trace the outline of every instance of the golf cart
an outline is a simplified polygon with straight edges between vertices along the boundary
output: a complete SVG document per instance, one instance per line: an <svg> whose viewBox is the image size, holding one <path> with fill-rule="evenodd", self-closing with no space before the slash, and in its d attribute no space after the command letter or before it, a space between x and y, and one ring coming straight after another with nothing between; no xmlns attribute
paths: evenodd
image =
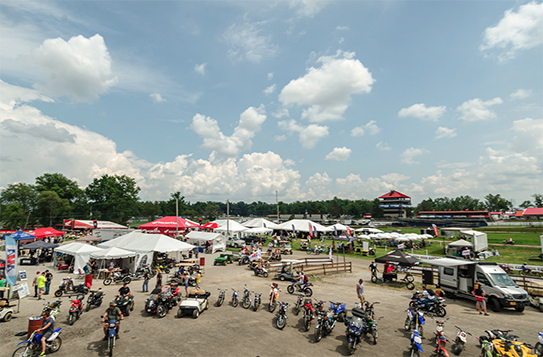
<svg viewBox="0 0 543 357"><path fill-rule="evenodd" d="M309 243L307 239L301 239L300 244L300 250L304 251L308 250L309 246Z"/></svg>
<svg viewBox="0 0 543 357"><path fill-rule="evenodd" d="M8 299L4 298L0 299L0 321L5 322L9 322L11 319L14 312L12 307L15 306L10 304Z"/></svg>
<svg viewBox="0 0 543 357"><path fill-rule="evenodd" d="M229 263L233 263L234 259L234 255L232 254L226 254L224 253L219 256L220 257L215 258L214 263L214 265L223 264L221 265L226 265Z"/></svg>
<svg viewBox="0 0 543 357"><path fill-rule="evenodd" d="M300 261L296 260L282 260L282 265L278 272L273 278L278 279L282 281L291 281L295 278L299 276L299 272L295 270L295 266L297 263L301 263Z"/></svg>
<svg viewBox="0 0 543 357"><path fill-rule="evenodd" d="M282 244L280 249L282 254L287 255L285 254L289 254L292 255L293 253L292 248L290 244L284 244L283 246Z"/></svg>
<svg viewBox="0 0 543 357"><path fill-rule="evenodd" d="M525 289L528 293L528 298L531 306L538 309L541 312L543 312L543 283L535 281L530 281L525 284Z"/></svg>
<svg viewBox="0 0 543 357"><path fill-rule="evenodd" d="M209 303L208 299L210 295L210 293L203 290L198 290L192 289L189 294L189 297L181 301L177 315L178 318L180 318L184 315L190 315L194 318L198 318L199 314L203 311L208 309Z"/></svg>

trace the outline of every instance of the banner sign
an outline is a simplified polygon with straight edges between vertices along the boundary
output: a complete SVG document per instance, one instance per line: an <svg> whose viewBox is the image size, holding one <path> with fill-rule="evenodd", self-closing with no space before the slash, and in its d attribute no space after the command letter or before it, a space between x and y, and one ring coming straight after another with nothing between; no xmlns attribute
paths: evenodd
<svg viewBox="0 0 543 357"><path fill-rule="evenodd" d="M17 281L17 256L18 250L17 241L9 235L5 237L6 243L6 265L5 270L7 283L10 285L16 285Z"/></svg>

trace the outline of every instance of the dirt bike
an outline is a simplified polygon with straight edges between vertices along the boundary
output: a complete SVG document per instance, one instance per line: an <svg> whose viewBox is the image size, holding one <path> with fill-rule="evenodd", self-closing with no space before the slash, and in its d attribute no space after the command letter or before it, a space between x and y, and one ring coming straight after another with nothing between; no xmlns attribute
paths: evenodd
<svg viewBox="0 0 543 357"><path fill-rule="evenodd" d="M216 303L219 308L223 303L225 299L225 290L218 289L219 291L217 303Z"/></svg>
<svg viewBox="0 0 543 357"><path fill-rule="evenodd" d="M243 308L248 309L251 305L252 300L251 299L250 297L251 291L245 287L244 288L243 296L241 302Z"/></svg>
<svg viewBox="0 0 543 357"><path fill-rule="evenodd" d="M424 352L421 346L422 341L422 337L419 333L419 331L415 329L412 333L410 341L411 341L410 348L410 357L420 357L420 352Z"/></svg>
<svg viewBox="0 0 543 357"><path fill-rule="evenodd" d="M465 350L465 345L467 341L467 335L471 335L469 332L465 331L459 327L455 325L455 327L459 330L454 344L452 348L452 352L456 355L460 355L463 350Z"/></svg>
<svg viewBox="0 0 543 357"><path fill-rule="evenodd" d="M232 288L233 292L232 296L231 303L233 307L237 307L239 302L239 296L236 290Z"/></svg>
<svg viewBox="0 0 543 357"><path fill-rule="evenodd" d="M279 292L281 291L278 287L277 283L273 283L271 286L270 297L269 308L269 312L273 312L275 310L277 303L279 299Z"/></svg>
<svg viewBox="0 0 543 357"><path fill-rule="evenodd" d="M434 355L437 356L442 356L449 357L449 353L446 349L446 345L447 341L448 341L443 332L443 326L444 324L448 319L444 321L440 321L433 319L435 320L437 325L436 327L435 338L436 348L434 351Z"/></svg>
<svg viewBox="0 0 543 357"><path fill-rule="evenodd" d="M261 297L262 293L259 293L253 292L254 296L253 305L253 311L257 311L259 306L260 306L261 302Z"/></svg>
<svg viewBox="0 0 543 357"><path fill-rule="evenodd" d="M129 274L124 274L124 275L118 272L114 272L112 276L104 279L103 283L106 287L112 283L116 283L129 284L132 280Z"/></svg>
<svg viewBox="0 0 543 357"><path fill-rule="evenodd" d="M41 341L43 334L37 332L36 329L30 336L28 340L19 343L17 346L18 347L13 354L13 357L23 357L38 356L40 353L42 348ZM46 341L46 349L47 353L52 353L57 352L60 348L62 344L62 339L60 338L61 328L56 328L53 333Z"/></svg>
<svg viewBox="0 0 543 357"><path fill-rule="evenodd" d="M288 303L280 302L280 307L277 313L276 314L277 318L276 322L276 326L281 330L285 327L287 318L286 312L287 312Z"/></svg>
<svg viewBox="0 0 543 357"><path fill-rule="evenodd" d="M311 326L311 321L316 317L314 313L312 301L310 298L306 298L303 303L303 307L304 311L303 313L304 325L305 331L309 331ZM323 302L322 301L318 302L317 302L315 306L315 310L319 311L323 310Z"/></svg>
<svg viewBox="0 0 543 357"><path fill-rule="evenodd" d="M311 288L310 287L314 285L310 282L307 282L300 285L296 285L297 282L298 281L294 280L290 282L293 283L287 287L287 292L290 294L294 294L295 290L297 292L303 292L307 297L311 297L313 292Z"/></svg>

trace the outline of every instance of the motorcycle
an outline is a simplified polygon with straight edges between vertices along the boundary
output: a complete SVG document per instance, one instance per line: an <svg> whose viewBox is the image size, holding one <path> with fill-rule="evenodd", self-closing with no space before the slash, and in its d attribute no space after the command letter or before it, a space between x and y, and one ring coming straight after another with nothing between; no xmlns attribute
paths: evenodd
<svg viewBox="0 0 543 357"><path fill-rule="evenodd" d="M129 316L131 311L133 311L134 307L134 300L133 296L124 295L120 295L115 298L115 300L116 306L119 308L124 316Z"/></svg>
<svg viewBox="0 0 543 357"><path fill-rule="evenodd" d="M316 246L315 248L311 248L306 251L308 255L313 254L319 255L320 254L324 252L326 250L321 246Z"/></svg>
<svg viewBox="0 0 543 357"><path fill-rule="evenodd" d="M60 297L64 294L82 294L86 295L89 291L90 289L83 283L79 284L75 287L74 280L69 277L63 279L58 289L54 292L55 297L59 298Z"/></svg>
<svg viewBox="0 0 543 357"><path fill-rule="evenodd" d="M422 335L423 337L423 327L425 324L425 315L424 313L411 308L408 308L407 312L408 312L404 326L406 331L410 331L412 329L417 330L421 337Z"/></svg>
<svg viewBox="0 0 543 357"><path fill-rule="evenodd" d="M129 284L132 280L129 274L124 274L124 275L118 272L114 272L111 276L104 279L103 283L106 287L112 283L116 283Z"/></svg>
<svg viewBox="0 0 543 357"><path fill-rule="evenodd" d="M113 350L115 347L115 342L118 334L117 329L117 320L110 320L108 321L107 336L109 356L113 356Z"/></svg>
<svg viewBox="0 0 543 357"><path fill-rule="evenodd" d="M376 302L372 303L368 301L365 301L364 306L364 310L366 314L367 315L373 320L375 319L374 312L374 305L379 304L379 302Z"/></svg>
<svg viewBox="0 0 543 357"><path fill-rule="evenodd" d="M238 265L242 265L249 264L250 262L249 255L251 254L241 254L238 260Z"/></svg>
<svg viewBox="0 0 543 357"><path fill-rule="evenodd" d="M159 264L160 265L155 265L154 270L159 270L164 273L167 274L171 273L170 272L170 266Z"/></svg>
<svg viewBox="0 0 543 357"><path fill-rule="evenodd" d="M509 275L513 274L513 270L509 265L503 264L499 264L500 267Z"/></svg>
<svg viewBox="0 0 543 357"><path fill-rule="evenodd" d="M434 355L437 356L442 356L449 357L449 353L446 349L446 344L448 341L443 332L443 326L446 321L440 321L433 319L435 320L437 325L436 327L435 338L436 348L434 351Z"/></svg>
<svg viewBox="0 0 543 357"><path fill-rule="evenodd" d="M452 348L452 352L456 355L460 355L463 350L465 349L465 345L467 341L467 335L473 336L468 332L455 325L455 328L459 330L457 334L455 342Z"/></svg>
<svg viewBox="0 0 543 357"><path fill-rule="evenodd" d="M241 303L243 308L248 309L251 305L252 299L251 301L250 295L251 293L249 289L246 288L248 287L244 287L244 290L242 299Z"/></svg>
<svg viewBox="0 0 543 357"><path fill-rule="evenodd" d="M543 357L543 334L542 332L538 332L538 341L535 346L534 351L535 354L539 357Z"/></svg>
<svg viewBox="0 0 543 357"><path fill-rule="evenodd" d="M353 315L352 317L347 317L344 322L347 327L346 332L347 338L349 345L349 354L352 355L356 351L356 347L361 341L363 335L364 323L364 319L367 315L362 310L358 308L354 308L352 311Z"/></svg>
<svg viewBox="0 0 543 357"><path fill-rule="evenodd" d="M152 290L150 295L148 299L146 299L145 304L145 311L150 314L155 314L157 310L158 302L158 296L161 290L158 288L156 288Z"/></svg>
<svg viewBox="0 0 543 357"><path fill-rule="evenodd" d="M323 336L331 334L338 320L338 317L343 316L341 321L344 321L345 315L345 310L346 304L334 303L330 302L330 309L326 312L322 318L322 327L321 331ZM317 325L319 325L319 321L317 319Z"/></svg>
<svg viewBox="0 0 543 357"><path fill-rule="evenodd" d="M276 323L277 328L281 330L285 327L286 323L287 316L286 315L288 304L289 303L280 302L280 307L276 315L277 316Z"/></svg>
<svg viewBox="0 0 543 357"><path fill-rule="evenodd" d="M303 303L303 315L305 331L309 331L311 326L311 321L316 317L314 313L313 308L312 300L309 298L310 299L305 299ZM316 304L316 311L323 310L323 302L321 301Z"/></svg>
<svg viewBox="0 0 543 357"><path fill-rule="evenodd" d="M233 291L231 303L233 307L237 307L239 302L239 296L236 290L232 288Z"/></svg>
<svg viewBox="0 0 543 357"><path fill-rule="evenodd" d="M299 313L302 307L303 303L303 298L306 296L303 294L299 294L296 302L293 308L293 312L296 317Z"/></svg>
<svg viewBox="0 0 543 357"><path fill-rule="evenodd" d="M259 293L253 292L254 294L253 307L253 311L257 311L257 310L261 303L261 297L262 293Z"/></svg>
<svg viewBox="0 0 543 357"><path fill-rule="evenodd" d="M75 299L71 300L71 305L69 310L68 321L69 325L73 325L74 324L76 320L78 320L81 315L83 311L83 301L84 297L83 295L79 295Z"/></svg>
<svg viewBox="0 0 543 357"><path fill-rule="evenodd" d="M299 286L295 285L298 281L294 280L290 282L293 283L287 287L287 290L289 294L294 294L295 291L304 293L307 297L311 297L313 292L311 288L310 287L314 285L311 282L303 283Z"/></svg>
<svg viewBox="0 0 543 357"><path fill-rule="evenodd" d="M265 278L269 277L268 276L268 272L264 267L260 267L256 266L254 269L254 272L255 276L263 276Z"/></svg>
<svg viewBox="0 0 543 357"><path fill-rule="evenodd" d="M217 289L219 290L218 299L216 305L219 307L224 303L226 290Z"/></svg>
<svg viewBox="0 0 543 357"><path fill-rule="evenodd" d="M55 320L57 315L60 311L60 307L63 301L59 300L53 302L49 302L45 299L44 307L42 311L42 313L46 311L49 311L51 317Z"/></svg>
<svg viewBox="0 0 543 357"><path fill-rule="evenodd" d="M160 319L161 318L165 317L169 310L176 306L177 300L176 296L178 296L179 288L176 288L177 292L173 291L171 287L164 287L159 293L157 297L157 307L156 312Z"/></svg>
<svg viewBox="0 0 543 357"><path fill-rule="evenodd" d="M446 315L446 311L444 307L446 307L445 300L439 296L435 296L435 300L427 300L426 303L421 300L422 295L418 291L412 295L411 300L409 306L423 311L435 313L438 317L443 317Z"/></svg>
<svg viewBox="0 0 543 357"><path fill-rule="evenodd" d="M422 341L422 337L419 333L419 331L415 329L412 333L410 341L411 342L410 347L410 357L420 357L420 352L424 352L421 346Z"/></svg>
<svg viewBox="0 0 543 357"><path fill-rule="evenodd" d="M41 341L43 334L33 331L28 340L18 343L17 346L18 347L13 354L14 357L20 357L37 356L41 353L42 347ZM47 353L53 353L58 351L62 345L62 341L60 337L61 329L63 328L56 328L53 333L46 341L46 349Z"/></svg>
<svg viewBox="0 0 543 357"><path fill-rule="evenodd" d="M282 291L278 288L278 284L276 283L272 283L270 293L269 312L273 312L275 310L277 302L278 302L279 298L279 292Z"/></svg>
<svg viewBox="0 0 543 357"><path fill-rule="evenodd" d="M100 287L98 290L94 291L90 291L90 293L87 302L86 308L85 308L87 312L90 311L91 306L93 306L100 307L103 301L103 299L105 295L104 293L100 291L101 289Z"/></svg>
<svg viewBox="0 0 543 357"><path fill-rule="evenodd" d="M324 320L325 322L327 312L322 308L321 309L317 309L316 314L315 335L315 341L318 342L320 341L325 333L324 326ZM320 301L317 303L322 305L320 306L323 306L324 302Z"/></svg>

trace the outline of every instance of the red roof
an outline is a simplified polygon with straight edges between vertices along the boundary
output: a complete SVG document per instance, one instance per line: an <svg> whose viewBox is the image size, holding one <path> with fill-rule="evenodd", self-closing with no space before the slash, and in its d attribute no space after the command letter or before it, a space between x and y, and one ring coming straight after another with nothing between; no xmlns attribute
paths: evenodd
<svg viewBox="0 0 543 357"><path fill-rule="evenodd" d="M467 210L463 211L420 211L419 214L452 214L450 213L457 214L471 214L488 215L488 211L470 211Z"/></svg>
<svg viewBox="0 0 543 357"><path fill-rule="evenodd" d="M167 216L162 218L139 226L138 229L151 230L157 229L161 231L166 229L171 230L171 229L176 230L176 216ZM178 216L178 223L177 225L179 229L182 229L196 227L201 227L201 226L192 221L186 220Z"/></svg>
<svg viewBox="0 0 543 357"><path fill-rule="evenodd" d="M390 192L383 195L377 198L410 198L410 197L399 192L394 190L390 191Z"/></svg>
<svg viewBox="0 0 543 357"><path fill-rule="evenodd" d="M33 235L37 238L43 238L47 237L60 236L65 234L65 232L59 231L51 227L47 227L49 228L40 228L33 230L35 231L27 232L32 235Z"/></svg>
<svg viewBox="0 0 543 357"><path fill-rule="evenodd" d="M523 211L516 211L515 215L513 216L516 217L523 217Z"/></svg>
<svg viewBox="0 0 543 357"><path fill-rule="evenodd" d="M491 215L501 215L501 212L490 212Z"/></svg>
<svg viewBox="0 0 543 357"><path fill-rule="evenodd" d="M528 208L524 211L523 215L526 216L543 216L543 208Z"/></svg>

